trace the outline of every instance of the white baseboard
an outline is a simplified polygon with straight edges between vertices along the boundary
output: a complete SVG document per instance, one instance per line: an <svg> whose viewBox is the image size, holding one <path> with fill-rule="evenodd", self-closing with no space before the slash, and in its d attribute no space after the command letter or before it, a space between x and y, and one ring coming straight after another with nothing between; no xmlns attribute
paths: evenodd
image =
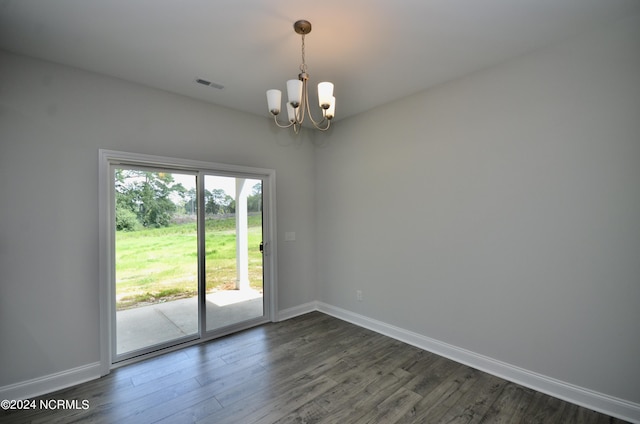
<svg viewBox="0 0 640 424"><path fill-rule="evenodd" d="M278 321L282 321L286 320L308 313L318 310L318 305L316 301L311 302L297 306L283 310L278 312Z"/></svg>
<svg viewBox="0 0 640 424"><path fill-rule="evenodd" d="M320 302L316 302L316 310L395 339L507 380L552 396L617 418L636 423L640 423L640 405L577 386L523 369L428 337L358 314Z"/></svg>
<svg viewBox="0 0 640 424"><path fill-rule="evenodd" d="M100 362L94 363L53 374L6 386L0 387L0 399L17 400L31 399L31 398L56 391L101 377L101 372Z"/></svg>

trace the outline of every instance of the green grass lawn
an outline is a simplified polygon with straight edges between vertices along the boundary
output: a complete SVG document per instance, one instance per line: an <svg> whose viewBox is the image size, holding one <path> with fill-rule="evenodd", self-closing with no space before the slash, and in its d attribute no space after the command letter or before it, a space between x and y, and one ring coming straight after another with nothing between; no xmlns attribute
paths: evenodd
<svg viewBox="0 0 640 424"><path fill-rule="evenodd" d="M118 309L133 307L143 302L156 302L197 295L197 236L195 223L187 223L163 228L144 229L137 231L116 233L116 296ZM235 288L236 278L236 253L235 218L206 220L205 250L206 286L207 292ZM250 216L248 233L249 253L249 276L251 288L262 291L262 255L259 251L259 245L262 240L261 216Z"/></svg>

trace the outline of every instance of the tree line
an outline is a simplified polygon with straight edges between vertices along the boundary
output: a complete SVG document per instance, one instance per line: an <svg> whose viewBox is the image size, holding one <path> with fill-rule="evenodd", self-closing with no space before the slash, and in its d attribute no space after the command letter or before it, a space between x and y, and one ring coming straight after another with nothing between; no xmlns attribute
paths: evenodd
<svg viewBox="0 0 640 424"><path fill-rule="evenodd" d="M196 215L198 206L197 196L195 188L186 189L182 184L175 181L171 173L153 172L138 170L116 169L115 176L116 230L132 231L141 227L148 228L156 228L170 226L175 215ZM210 190L205 189L204 204L205 214L214 215L235 214L236 200L222 189L217 188ZM253 186L251 195L247 196L247 204L248 212L260 212L262 207L262 186L260 182Z"/></svg>

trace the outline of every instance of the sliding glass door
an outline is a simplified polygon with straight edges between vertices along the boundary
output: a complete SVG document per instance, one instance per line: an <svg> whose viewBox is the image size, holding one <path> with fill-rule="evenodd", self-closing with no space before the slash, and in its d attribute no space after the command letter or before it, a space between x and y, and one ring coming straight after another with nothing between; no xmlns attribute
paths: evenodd
<svg viewBox="0 0 640 424"><path fill-rule="evenodd" d="M259 176L226 172L219 174L207 169L176 169L137 163L111 165L113 214L112 224L114 273L111 302L113 321L112 342L113 362L121 361L183 343L214 337L268 321L270 308L265 296L264 271L263 178Z"/></svg>

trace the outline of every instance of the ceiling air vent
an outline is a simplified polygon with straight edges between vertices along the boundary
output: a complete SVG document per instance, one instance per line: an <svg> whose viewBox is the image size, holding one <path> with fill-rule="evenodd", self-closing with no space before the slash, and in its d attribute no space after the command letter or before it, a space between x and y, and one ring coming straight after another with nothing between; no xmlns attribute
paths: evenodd
<svg viewBox="0 0 640 424"><path fill-rule="evenodd" d="M197 77L195 81L199 84L210 87L222 90L224 87L223 85L209 81L204 79L198 78Z"/></svg>

